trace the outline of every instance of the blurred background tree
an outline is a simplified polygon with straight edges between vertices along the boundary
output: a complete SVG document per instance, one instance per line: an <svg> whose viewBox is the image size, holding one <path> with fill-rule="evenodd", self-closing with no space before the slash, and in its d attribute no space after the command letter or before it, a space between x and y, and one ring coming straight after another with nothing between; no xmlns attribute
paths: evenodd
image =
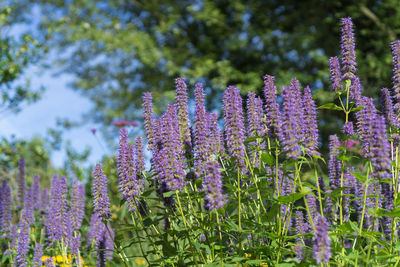
<svg viewBox="0 0 400 267"><path fill-rule="evenodd" d="M174 77L185 76L192 83L198 80L205 82L210 108L220 104L222 90L229 84L237 85L244 94L249 90L257 90L260 94L262 87L262 76L268 73L275 76L279 87L288 84L293 77L297 77L303 85L310 84L318 104L329 102L333 99L328 80L328 58L340 54L340 17L352 16L354 22L357 46L358 72L364 87L364 94L376 97L380 88L391 86L391 65L390 42L398 38L400 31L400 7L397 0L374 1L368 0L352 0L344 2L339 0L322 1L310 0L299 1L279 0L260 1L196 0L125 0L109 1L73 0L69 1L47 0L15 0L15 17L28 18L26 11L32 9L32 3L40 8L41 20L39 24L40 38L49 40L48 46L57 50L56 66L61 66L61 72L73 73L75 80L70 86L94 102L94 109L84 118L103 123L105 130L113 129L111 122L116 119L141 120L141 96L144 91L152 91L157 108L161 110L166 102L171 101L174 95ZM319 115L323 122L320 126L323 139L335 128L341 127L333 112L325 111Z"/></svg>

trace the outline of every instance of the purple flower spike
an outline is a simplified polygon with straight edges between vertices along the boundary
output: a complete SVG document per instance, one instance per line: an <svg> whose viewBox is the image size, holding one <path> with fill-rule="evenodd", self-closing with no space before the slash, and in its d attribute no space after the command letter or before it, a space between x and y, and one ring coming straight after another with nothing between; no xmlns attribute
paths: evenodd
<svg viewBox="0 0 400 267"><path fill-rule="evenodd" d="M195 89L195 103L196 101L195 110L195 141L194 139L195 145L195 166L197 170L200 174L203 173L203 165L209 155L210 149L210 141L213 139L209 139L210 134L210 127L208 118L207 113L204 106L204 93L203 88L201 83L197 83Z"/></svg>
<svg viewBox="0 0 400 267"><path fill-rule="evenodd" d="M34 224L34 211L33 194L33 190L32 188L28 188L26 191L25 196L25 200L24 202L25 204L22 210L21 219L24 220L30 225Z"/></svg>
<svg viewBox="0 0 400 267"><path fill-rule="evenodd" d="M18 195L19 203L20 207L23 207L24 205L25 196L24 196L26 188L25 175L25 160L22 156L19 160L19 164L18 183Z"/></svg>
<svg viewBox="0 0 400 267"><path fill-rule="evenodd" d="M175 80L176 88L176 93L177 113L179 125L179 130L181 142L184 146L191 146L191 135L189 125L190 124L189 120L187 100L187 87L184 78L178 78Z"/></svg>
<svg viewBox="0 0 400 267"><path fill-rule="evenodd" d="M340 64L338 58L336 57L332 57L329 59L330 65L330 79L332 84L332 88L334 92L335 91L342 89L342 86L343 87L341 83L342 81L342 76L340 68Z"/></svg>
<svg viewBox="0 0 400 267"><path fill-rule="evenodd" d="M396 114L400 114L400 40L395 41L391 43L392 52L393 72L393 76L392 80L393 84L393 89L394 109L396 113Z"/></svg>
<svg viewBox="0 0 400 267"><path fill-rule="evenodd" d="M71 253L76 256L78 256L79 253L80 245L80 241L81 237L80 233L76 233L75 236L72 237L71 248ZM78 262L80 260L79 257L77 257Z"/></svg>
<svg viewBox="0 0 400 267"><path fill-rule="evenodd" d="M398 125L398 124L396 121L396 117L394 112L393 105L390 93L388 89L386 88L382 88L381 93L381 97L382 113L384 114L388 127Z"/></svg>
<svg viewBox="0 0 400 267"><path fill-rule="evenodd" d="M110 205L109 198L107 192L107 179L105 175L103 173L101 164L96 164L95 169L93 174L94 178L92 187L93 201L94 212L99 214L100 217L109 218L110 218L111 215L110 210Z"/></svg>
<svg viewBox="0 0 400 267"><path fill-rule="evenodd" d="M19 229L18 238L17 255L15 259L15 262L16 266L27 266L26 257L27 254L29 250L30 236L30 228L28 222L25 220L21 220L18 227Z"/></svg>
<svg viewBox="0 0 400 267"><path fill-rule="evenodd" d="M283 88L283 97L284 101L283 106L283 132L281 140L283 147L286 152L288 157L292 159L297 159L300 155L301 150L300 147L300 143L304 136L302 124L303 124L303 116L302 112L303 108L301 103L300 90L299 92L300 87L297 79L292 79L291 86Z"/></svg>
<svg viewBox="0 0 400 267"><path fill-rule="evenodd" d="M168 190L179 190L183 188L185 175L183 157L182 144L179 135L179 131L175 107L172 105L167 106L167 112L162 117L160 131L161 150L158 153L157 158L159 169L159 176L162 180Z"/></svg>
<svg viewBox="0 0 400 267"><path fill-rule="evenodd" d="M32 266L36 267L37 266L41 266L43 253L43 245L39 243L36 243L34 251L34 255L32 261Z"/></svg>
<svg viewBox="0 0 400 267"><path fill-rule="evenodd" d="M90 222L90 227L87 236L88 245L91 246L97 242L101 237L102 231L103 231L102 228L104 225L102 222L101 217L98 216L98 214L94 213L91 215Z"/></svg>
<svg viewBox="0 0 400 267"><path fill-rule="evenodd" d="M143 105L144 123L146 131L146 134L148 142L148 146L149 150L153 150L152 149L155 144L154 135L155 135L154 128L154 121L152 107L152 94L149 92L145 92L143 98Z"/></svg>
<svg viewBox="0 0 400 267"><path fill-rule="evenodd" d="M262 107L262 103L260 98L256 96L255 92L249 92L248 95L247 107L248 127L248 136L251 137L258 136L262 136L264 132L263 118L264 116Z"/></svg>
<svg viewBox="0 0 400 267"><path fill-rule="evenodd" d="M48 201L48 188L43 188L40 195L40 208L43 212L44 211L47 209Z"/></svg>
<svg viewBox="0 0 400 267"><path fill-rule="evenodd" d="M7 181L3 179L0 189L0 233L5 233L5 235L7 235L10 229L9 229L11 224L12 216L12 200L11 189L8 185Z"/></svg>
<svg viewBox="0 0 400 267"><path fill-rule="evenodd" d="M70 217L72 220L72 229L75 230L79 230L81 226L84 215L85 203L85 190L84 186L79 184L75 181L72 187L70 195L71 202L70 211Z"/></svg>
<svg viewBox="0 0 400 267"><path fill-rule="evenodd" d="M318 146L318 128L316 116L316 109L315 104L312 98L311 90L308 85L304 90L303 95L303 107L304 111L303 118L304 118L303 123L304 141L304 145L306 152L310 155L321 155L317 150Z"/></svg>
<svg viewBox="0 0 400 267"><path fill-rule="evenodd" d="M238 162L239 167L243 172L245 168L244 158L245 156L245 147L244 143L245 139L245 132L243 112L242 103L242 99L240 95L240 91L233 86L229 86L224 93L223 103L224 113L225 127L226 139L228 150L231 156L236 157Z"/></svg>
<svg viewBox="0 0 400 267"><path fill-rule="evenodd" d="M330 142L329 147L330 151L329 156L329 184L332 190L336 189L340 187L341 166L341 162L337 159L337 155L339 152L340 143L336 135L331 135L330 138Z"/></svg>
<svg viewBox="0 0 400 267"><path fill-rule="evenodd" d="M343 127L343 133L348 136L353 136L354 134L354 129L353 124L350 120L349 122L345 123Z"/></svg>
<svg viewBox="0 0 400 267"><path fill-rule="evenodd" d="M45 260L45 262L46 266L49 267L55 267L55 259L52 257L48 258Z"/></svg>
<svg viewBox="0 0 400 267"><path fill-rule="evenodd" d="M136 174L141 177L141 173L145 170L145 158L143 150L143 144L142 139L139 135L135 140L135 152L136 156L135 161Z"/></svg>
<svg viewBox="0 0 400 267"><path fill-rule="evenodd" d="M206 209L210 210L217 209L223 207L226 201L226 196L222 192L222 180L221 175L219 169L219 163L216 161L208 161L206 164L206 176L204 182L204 186L206 189L206 196L205 203Z"/></svg>
<svg viewBox="0 0 400 267"><path fill-rule="evenodd" d="M318 264L324 263L324 264L328 263L328 262L332 255L330 245L331 241L328 235L329 225L328 227L328 222L325 217L322 217L319 213L315 224L315 235L313 239L314 246L313 247L314 252L314 256Z"/></svg>
<svg viewBox="0 0 400 267"><path fill-rule="evenodd" d="M311 217L313 221L314 221L318 214L317 205L317 201L316 197L312 194L308 194L306 197L307 205L310 212Z"/></svg>
<svg viewBox="0 0 400 267"><path fill-rule="evenodd" d="M296 229L295 227L296 233L296 235L302 235L306 233L307 231L307 227L304 221L303 213L301 210L297 210L295 213L295 221ZM299 245L295 247L296 254L297 253L296 257L300 260L304 259L303 258L303 253L304 241L302 237L297 237L296 239L296 243Z"/></svg>
<svg viewBox="0 0 400 267"><path fill-rule="evenodd" d="M210 149L210 153L215 155L222 154L224 153L224 149L223 134L221 130L218 125L218 118L217 114L213 113L211 113L210 115L209 113L210 125L210 136L209 141Z"/></svg>
<svg viewBox="0 0 400 267"><path fill-rule="evenodd" d="M279 106L276 101L276 97L277 93L276 87L274 84L274 77L267 74L264 78L264 85L265 83L264 91L264 95L266 104L265 107L267 126L269 130L269 136L272 138L281 138L282 125L281 124L281 116Z"/></svg>
<svg viewBox="0 0 400 267"><path fill-rule="evenodd" d="M341 57L342 65L342 71L344 79L353 79L355 75L356 69L356 63L355 44L352 19L349 17L347 18L342 18L342 28L341 47L342 59Z"/></svg>
<svg viewBox="0 0 400 267"><path fill-rule="evenodd" d="M39 209L40 207L40 177L36 175L33 177L33 181L32 188L33 192L32 201L33 201L34 209Z"/></svg>
<svg viewBox="0 0 400 267"><path fill-rule="evenodd" d="M355 75L350 85L349 92L349 97L353 99L357 102L362 96L361 97L361 92L362 90L360 81L358 77L356 76Z"/></svg>

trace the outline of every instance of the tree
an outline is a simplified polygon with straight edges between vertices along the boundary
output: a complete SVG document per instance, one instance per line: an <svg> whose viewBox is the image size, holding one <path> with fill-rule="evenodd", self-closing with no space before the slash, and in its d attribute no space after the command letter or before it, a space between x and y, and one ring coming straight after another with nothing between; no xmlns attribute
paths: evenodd
<svg viewBox="0 0 400 267"><path fill-rule="evenodd" d="M230 84L237 85L243 93L249 90L260 90L262 86L262 76L267 73L276 76L279 87L289 83L291 77L297 77L303 85L310 84L313 89L325 88L314 93L318 104L333 99L328 82L328 58L339 54L340 28L340 17L352 16L356 27L357 53L359 68L358 73L365 88L365 95L376 95L381 86L390 86L391 68L390 42L398 37L400 29L400 7L397 0L380 1L356 0L343 2L338 0L328 1L307 0L303 1L276 0L264 1L193 0L133 1L129 0L107 1L57 1L39 0L44 19L41 24L42 34L52 37L52 43L63 53L58 62L62 64L64 71L74 74L76 78L72 87L94 101L95 105L90 115L93 120L109 126L114 119L141 119L141 96L144 91L152 91L157 105L161 107L173 97L174 78L181 76L189 78L191 83L199 79L204 82L210 91L208 104L218 102L221 90ZM18 0L20 7L29 4L29 0ZM330 115L323 118L328 122L333 122ZM338 127L335 121L329 127Z"/></svg>
<svg viewBox="0 0 400 267"><path fill-rule="evenodd" d="M1 106L0 111L10 110L15 111L19 111L21 103L36 101L44 89L34 90L30 87L29 80L23 78L24 72L29 66L37 61L41 54L43 46L39 44L37 40L33 39L30 34L24 34L16 37L12 30L14 26L14 33L17 21L13 20L12 7L0 5L0 88Z"/></svg>

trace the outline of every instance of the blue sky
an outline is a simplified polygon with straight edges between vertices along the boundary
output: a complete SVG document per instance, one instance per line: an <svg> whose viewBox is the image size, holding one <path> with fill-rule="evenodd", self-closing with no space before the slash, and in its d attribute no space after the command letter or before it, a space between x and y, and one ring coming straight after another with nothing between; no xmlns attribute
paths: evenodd
<svg viewBox="0 0 400 267"><path fill-rule="evenodd" d="M81 116L91 108L91 102L74 91L68 88L67 84L73 78L65 74L54 77L51 71L43 71L34 66L28 69L25 73L25 77L31 77L31 88L38 88L43 85L46 89L42 97L38 102L24 106L21 112L14 114L10 112L0 113L0 135L8 137L14 135L18 138L29 139L36 135L44 137L49 128L55 128L57 118L66 118L73 121L79 121ZM70 140L72 146L79 152L84 151L86 147L90 147L92 151L89 159L88 164L93 164L99 161L106 152L92 133L91 129L97 126L93 124L89 124L81 127L65 131L63 135L63 146L61 151L56 151L52 153L52 161L55 166L61 166L65 158L65 141ZM97 132L97 135L102 143L105 143Z"/></svg>

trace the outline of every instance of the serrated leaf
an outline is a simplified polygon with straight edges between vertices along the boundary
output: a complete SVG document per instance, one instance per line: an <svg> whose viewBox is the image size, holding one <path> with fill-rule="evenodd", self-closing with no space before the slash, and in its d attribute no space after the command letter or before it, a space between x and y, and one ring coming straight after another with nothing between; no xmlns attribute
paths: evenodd
<svg viewBox="0 0 400 267"><path fill-rule="evenodd" d="M262 153L261 156L261 158L262 162L263 162L269 165L270 166L274 166L275 164L275 158L270 154L266 153Z"/></svg>
<svg viewBox="0 0 400 267"><path fill-rule="evenodd" d="M333 103L328 103L323 105L319 107L318 108L318 109L322 109L335 110L342 111L343 109L335 104Z"/></svg>

